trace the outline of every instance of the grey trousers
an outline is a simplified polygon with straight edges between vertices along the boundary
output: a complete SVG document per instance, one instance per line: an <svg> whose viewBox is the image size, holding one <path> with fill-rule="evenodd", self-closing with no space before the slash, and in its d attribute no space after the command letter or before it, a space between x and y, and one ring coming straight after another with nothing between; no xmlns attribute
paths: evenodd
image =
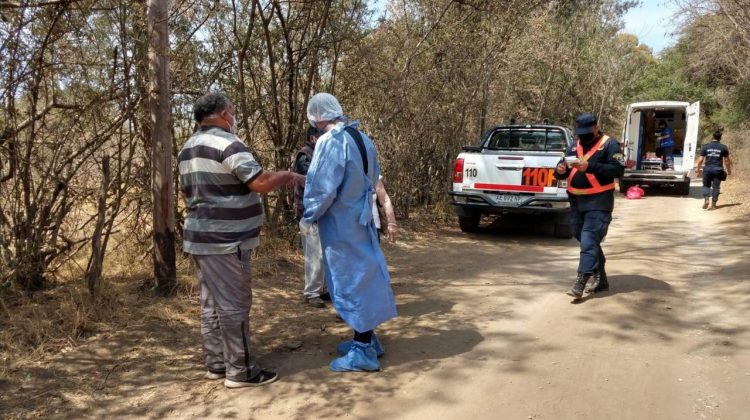
<svg viewBox="0 0 750 420"><path fill-rule="evenodd" d="M305 261L304 263L305 275L305 279L304 294L305 298L319 297L326 290L325 283L325 274L323 266L322 247L319 234L317 230L306 235L302 235L302 243Z"/></svg>
<svg viewBox="0 0 750 420"><path fill-rule="evenodd" d="M204 361L210 371L226 371L226 379L238 381L245 381L260 373L261 368L257 365L255 356L251 352L249 317L252 300L250 251L241 251L236 253L219 255L193 255L197 268L197 276L200 287L201 319L201 332L203 339Z"/></svg>

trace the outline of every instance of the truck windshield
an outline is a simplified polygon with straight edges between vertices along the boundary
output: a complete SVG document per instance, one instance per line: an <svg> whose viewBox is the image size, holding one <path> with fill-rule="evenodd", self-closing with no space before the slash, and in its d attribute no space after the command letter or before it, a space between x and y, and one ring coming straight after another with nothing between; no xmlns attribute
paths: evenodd
<svg viewBox="0 0 750 420"><path fill-rule="evenodd" d="M564 133L560 130L538 129L530 129L500 128L493 132L487 142L485 147L491 149L514 150L543 151L563 151L567 146Z"/></svg>

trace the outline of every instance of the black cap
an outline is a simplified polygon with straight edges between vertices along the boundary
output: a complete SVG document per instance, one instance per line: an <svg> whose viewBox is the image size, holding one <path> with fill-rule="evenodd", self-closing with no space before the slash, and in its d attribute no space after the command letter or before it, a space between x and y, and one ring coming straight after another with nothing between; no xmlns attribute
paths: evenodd
<svg viewBox="0 0 750 420"><path fill-rule="evenodd" d="M597 124L597 119L595 114L591 112L580 114L576 119L575 135L589 134L594 132L594 128Z"/></svg>

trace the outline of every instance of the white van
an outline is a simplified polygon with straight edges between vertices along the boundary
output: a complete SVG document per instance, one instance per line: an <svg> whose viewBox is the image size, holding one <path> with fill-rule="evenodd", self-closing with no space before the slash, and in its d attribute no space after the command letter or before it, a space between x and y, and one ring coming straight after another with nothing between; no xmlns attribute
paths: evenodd
<svg viewBox="0 0 750 420"><path fill-rule="evenodd" d="M627 107L625 124L622 139L624 143L624 152L627 165L624 175L619 182L621 192L625 193L634 184L674 188L681 196L689 193L690 179L695 176L694 168L699 126L700 102L693 103L672 101L635 102ZM674 170L664 170L661 158L657 156L658 138L660 134L657 124L663 120L673 130L675 142L674 155Z"/></svg>

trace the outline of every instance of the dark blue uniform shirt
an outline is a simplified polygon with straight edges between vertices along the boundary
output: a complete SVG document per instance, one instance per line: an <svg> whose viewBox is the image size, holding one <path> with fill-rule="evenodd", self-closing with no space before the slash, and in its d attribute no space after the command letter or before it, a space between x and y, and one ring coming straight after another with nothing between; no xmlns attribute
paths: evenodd
<svg viewBox="0 0 750 420"><path fill-rule="evenodd" d="M586 172L577 171L576 175L569 181L572 187L583 189L592 187L585 173L593 174L601 186L613 183L615 178L621 177L624 173L625 163L620 144L616 139L610 137L604 145L589 158ZM594 194L582 195L568 194L572 210L582 212L594 210L612 211L614 206L614 189ZM577 142L567 148L564 156L577 156ZM559 179L567 179L571 171L569 167L565 174L559 174L555 170L555 177ZM592 145L583 147L584 155L598 142L598 138ZM560 162L564 162L563 158Z"/></svg>
<svg viewBox="0 0 750 420"><path fill-rule="evenodd" d="M712 167L723 168L723 158L728 157L729 153L728 147L718 141L712 141L701 148L700 155L704 157L705 161L704 166L707 168Z"/></svg>

